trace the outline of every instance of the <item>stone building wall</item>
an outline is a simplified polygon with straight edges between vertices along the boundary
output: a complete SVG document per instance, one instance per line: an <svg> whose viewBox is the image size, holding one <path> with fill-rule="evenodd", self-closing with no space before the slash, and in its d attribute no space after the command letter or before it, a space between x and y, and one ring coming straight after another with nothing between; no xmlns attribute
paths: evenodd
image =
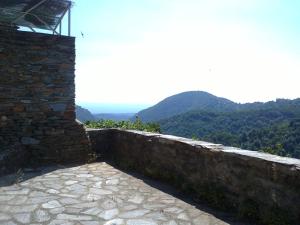
<svg viewBox="0 0 300 225"><path fill-rule="evenodd" d="M217 208L235 213L252 221L268 225L299 224L300 218L300 160L251 151L244 150L172 136L141 132L112 129L92 130L88 131L94 151L105 159L109 159L124 169L137 171L153 178L165 181L194 196L197 200L206 202Z"/></svg>
<svg viewBox="0 0 300 225"><path fill-rule="evenodd" d="M77 162L87 161L91 152L88 139L85 131L82 126L75 121L75 105L74 101L75 95L74 75L75 57L75 39L71 37L57 36L36 33L24 32L13 30L0 29L0 173L8 170L12 170L22 166L28 166L31 164L60 163Z"/></svg>

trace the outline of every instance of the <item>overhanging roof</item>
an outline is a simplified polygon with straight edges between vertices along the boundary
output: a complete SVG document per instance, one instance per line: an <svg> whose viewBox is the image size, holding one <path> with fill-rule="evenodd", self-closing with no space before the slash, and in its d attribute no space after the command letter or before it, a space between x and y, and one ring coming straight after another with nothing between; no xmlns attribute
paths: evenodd
<svg viewBox="0 0 300 225"><path fill-rule="evenodd" d="M71 8L72 4L72 0L0 0L0 23L17 25L31 28L35 28L48 30L55 31L61 22L63 18L67 11Z"/></svg>

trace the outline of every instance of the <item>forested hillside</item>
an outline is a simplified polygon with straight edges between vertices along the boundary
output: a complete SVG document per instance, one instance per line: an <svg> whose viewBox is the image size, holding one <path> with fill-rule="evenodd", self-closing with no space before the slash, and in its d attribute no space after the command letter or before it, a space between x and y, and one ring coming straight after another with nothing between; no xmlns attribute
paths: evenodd
<svg viewBox="0 0 300 225"><path fill-rule="evenodd" d="M199 139L216 143L219 143L230 146L234 146L252 150L259 150L284 156L290 156L300 158L300 107L291 100L289 104L285 104L289 101L284 101L284 105L276 104L271 107L266 107L266 109L252 110L240 110L233 112L194 111L192 111L163 120L159 121L162 132L175 135Z"/></svg>
<svg viewBox="0 0 300 225"><path fill-rule="evenodd" d="M137 115L142 121L147 122L151 121L152 122L171 117L172 116L187 112L191 110L204 110L225 111L229 111L236 110L239 104L233 102L227 99L218 97L206 92L200 91L189 91L191 92L186 92L171 96L167 98L155 105L139 112Z"/></svg>
<svg viewBox="0 0 300 225"><path fill-rule="evenodd" d="M169 97L165 99L153 106L144 110L140 111L137 115L142 121L153 122L169 118L173 116L182 114L194 110L199 111L222 112L252 111L261 110L267 110L286 109L287 111L292 110L295 108L300 108L300 99L291 100L283 99L278 99L275 101L271 101L264 103L260 102L248 103L244 104L236 103L225 98L218 97L206 92L200 91L191 91L177 94Z"/></svg>

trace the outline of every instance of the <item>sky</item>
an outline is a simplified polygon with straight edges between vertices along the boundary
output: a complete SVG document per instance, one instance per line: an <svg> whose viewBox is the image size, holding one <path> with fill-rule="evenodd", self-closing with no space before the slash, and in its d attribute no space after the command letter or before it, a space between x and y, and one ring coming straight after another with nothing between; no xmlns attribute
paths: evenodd
<svg viewBox="0 0 300 225"><path fill-rule="evenodd" d="M76 37L76 103L139 104L154 104L171 95L186 91L197 90L209 92L217 96L224 97L237 102L269 101L278 98L300 98L300 0L100 0L75 0L75 4L72 10L72 35Z"/></svg>

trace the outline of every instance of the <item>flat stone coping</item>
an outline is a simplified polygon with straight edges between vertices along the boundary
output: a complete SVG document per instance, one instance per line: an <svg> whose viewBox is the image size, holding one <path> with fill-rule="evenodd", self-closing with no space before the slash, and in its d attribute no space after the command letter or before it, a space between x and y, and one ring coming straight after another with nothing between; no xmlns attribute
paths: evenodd
<svg viewBox="0 0 300 225"><path fill-rule="evenodd" d="M279 156L261 152L241 149L240 148L224 146L220 144L216 144L207 142L194 140L186 138L171 135L167 135L156 133L132 130L128 130L118 129L113 128L111 129L87 129L87 131L108 130L117 130L125 132L128 132L144 136L151 137L155 137L160 139L160 141L171 142L179 142L187 144L192 146L198 147L202 149L206 149L212 151L218 151L233 154L233 155L249 157L276 163L283 164L290 166L294 166L298 170L300 170L300 159L284 157Z"/></svg>

